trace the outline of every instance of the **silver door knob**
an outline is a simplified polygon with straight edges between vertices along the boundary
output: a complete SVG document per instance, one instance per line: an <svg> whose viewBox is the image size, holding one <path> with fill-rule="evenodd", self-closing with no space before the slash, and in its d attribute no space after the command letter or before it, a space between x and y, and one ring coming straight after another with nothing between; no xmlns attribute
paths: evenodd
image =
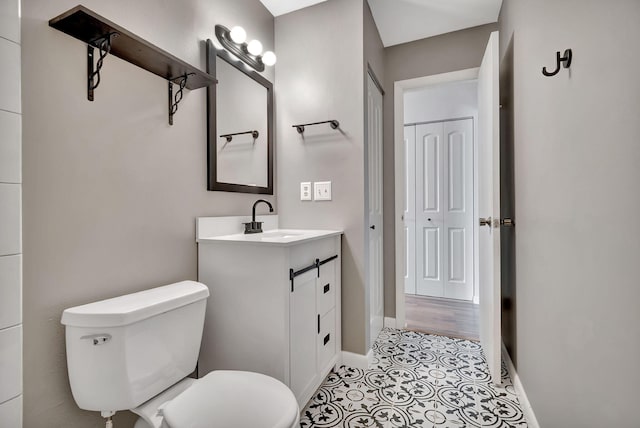
<svg viewBox="0 0 640 428"><path fill-rule="evenodd" d="M492 221L491 217L487 217L489 218L479 218L479 225L482 226L487 226L491 227L492 223Z"/></svg>

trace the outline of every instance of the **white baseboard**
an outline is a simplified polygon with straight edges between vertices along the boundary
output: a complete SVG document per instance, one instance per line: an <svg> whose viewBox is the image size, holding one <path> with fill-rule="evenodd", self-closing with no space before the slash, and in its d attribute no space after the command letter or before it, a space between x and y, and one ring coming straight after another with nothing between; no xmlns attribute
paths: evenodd
<svg viewBox="0 0 640 428"><path fill-rule="evenodd" d="M503 342L502 345L502 355L513 383L514 389L518 395L521 407L529 428L540 428L532 407L529 401L519 376Z"/></svg>
<svg viewBox="0 0 640 428"><path fill-rule="evenodd" d="M367 370L373 358L373 351L371 348L368 353L365 355L353 353L346 351L342 351L342 364L346 366Z"/></svg>
<svg viewBox="0 0 640 428"><path fill-rule="evenodd" d="M383 326L389 328L397 328L396 325L396 319L394 318L388 317L384 317L384 319Z"/></svg>

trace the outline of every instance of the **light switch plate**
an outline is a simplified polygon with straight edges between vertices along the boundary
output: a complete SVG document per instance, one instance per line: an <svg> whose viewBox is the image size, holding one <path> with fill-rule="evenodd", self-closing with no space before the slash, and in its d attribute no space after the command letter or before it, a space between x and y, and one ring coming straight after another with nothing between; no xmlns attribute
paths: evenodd
<svg viewBox="0 0 640 428"><path fill-rule="evenodd" d="M303 201L311 201L312 199L311 186L311 182L301 182L300 185L300 200Z"/></svg>
<svg viewBox="0 0 640 428"><path fill-rule="evenodd" d="M328 201L332 200L331 181L327 181L325 182L314 182L314 199L317 201Z"/></svg>

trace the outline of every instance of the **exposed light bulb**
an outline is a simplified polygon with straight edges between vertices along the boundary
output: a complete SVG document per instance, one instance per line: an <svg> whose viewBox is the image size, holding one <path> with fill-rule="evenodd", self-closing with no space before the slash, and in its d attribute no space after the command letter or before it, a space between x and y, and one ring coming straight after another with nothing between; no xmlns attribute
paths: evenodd
<svg viewBox="0 0 640 428"><path fill-rule="evenodd" d="M263 49L262 44L260 41L256 40L252 40L248 43L247 50L250 54L251 54L256 56L261 54Z"/></svg>
<svg viewBox="0 0 640 428"><path fill-rule="evenodd" d="M267 66L273 66L276 62L277 59L275 54L271 51L266 51L262 57L262 62Z"/></svg>
<svg viewBox="0 0 640 428"><path fill-rule="evenodd" d="M240 44L245 42L247 36L246 32L242 27L238 26L234 26L231 30L230 32L230 36L232 40L236 43Z"/></svg>

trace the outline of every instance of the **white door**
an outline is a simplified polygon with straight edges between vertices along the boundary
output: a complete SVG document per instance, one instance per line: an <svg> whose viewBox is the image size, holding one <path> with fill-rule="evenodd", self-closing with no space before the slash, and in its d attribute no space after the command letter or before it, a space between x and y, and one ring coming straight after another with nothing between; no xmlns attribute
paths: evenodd
<svg viewBox="0 0 640 428"><path fill-rule="evenodd" d="M479 194L478 206L480 219L479 240L480 339L493 381L497 384L501 383L501 345L500 292L500 194L499 121L499 69L498 32L493 32L490 37L479 72L478 83L478 110L479 156L478 160L479 174L478 190Z"/></svg>
<svg viewBox="0 0 640 428"><path fill-rule="evenodd" d="M405 260L404 273L405 293L410 294L416 294L416 256L415 245L416 227L415 192L416 136L416 127L413 125L404 127L403 153L404 155L405 173L404 202L403 212L405 247Z"/></svg>
<svg viewBox="0 0 640 428"><path fill-rule="evenodd" d="M373 344L383 326L384 312L383 265L383 223L382 156L382 94L374 82L370 75L368 75L368 118L367 122L368 128L368 179L367 183L368 189L368 226L369 278L370 316L369 345Z"/></svg>
<svg viewBox="0 0 640 428"><path fill-rule="evenodd" d="M468 300L473 299L473 119L464 119L416 125L415 190L409 188L415 193L416 222L415 249L417 270L416 277L416 293L421 295Z"/></svg>

